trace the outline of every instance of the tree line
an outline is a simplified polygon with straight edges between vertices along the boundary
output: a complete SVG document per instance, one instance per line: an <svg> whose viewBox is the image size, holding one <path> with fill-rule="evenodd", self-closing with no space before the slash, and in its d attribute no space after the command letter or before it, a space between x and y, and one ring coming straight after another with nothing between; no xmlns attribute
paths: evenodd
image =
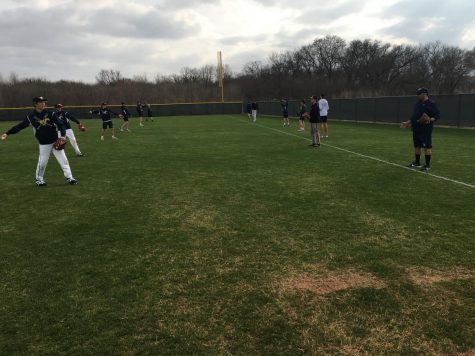
<svg viewBox="0 0 475 356"><path fill-rule="evenodd" d="M225 101L239 101L247 99L262 100L282 98L298 99L325 92L329 98L345 98L369 96L413 95L416 87L425 86L431 88L431 93L446 94L473 92L475 88L475 49L469 50L437 42L415 45L397 45L369 39L347 42L338 36L330 35L291 51L271 53L265 61L248 61L239 72L234 72L227 64L224 69ZM131 78L124 77L119 70L103 69L96 76L96 82L91 84L75 81L62 80L54 82L44 78L20 78L13 72L6 78L0 76L0 106L29 106L31 97L41 94L53 98L57 98L67 105L89 105L103 101L114 103L127 102L164 103L220 101L220 91L217 86L217 68L213 65L206 65L198 68L184 67L177 73L165 76L157 75L151 80L145 75L138 75Z"/></svg>

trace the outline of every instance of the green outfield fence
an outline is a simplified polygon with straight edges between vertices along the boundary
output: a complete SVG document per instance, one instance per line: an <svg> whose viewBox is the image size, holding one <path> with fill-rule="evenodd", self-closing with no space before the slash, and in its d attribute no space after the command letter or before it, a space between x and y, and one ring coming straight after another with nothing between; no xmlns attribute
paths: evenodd
<svg viewBox="0 0 475 356"><path fill-rule="evenodd" d="M397 97L377 97L346 99L328 99L330 107L329 115L329 119L362 122L389 123L398 123L409 119L411 115L413 108L417 100L416 96L399 96ZM441 120L438 124L456 127L460 127L475 128L475 94L458 94L456 95L431 95L430 97L437 103L441 113ZM259 114L265 115L282 116L280 101L263 101L259 103ZM293 100L289 102L289 116L297 116L300 100ZM309 107L310 105L310 99L305 99Z"/></svg>
<svg viewBox="0 0 475 356"><path fill-rule="evenodd" d="M329 119L362 122L389 123L397 123L409 119L414 105L418 99L414 96L399 96L397 97L377 97L346 99L329 99L330 108ZM441 120L439 124L449 126L475 128L475 94L459 94L455 95L434 95L430 97L437 102L441 112ZM200 103L151 104L154 117L167 116L237 114L245 111L246 102L205 102ZM25 108L0 108L0 121L14 121L23 119L25 115L31 111L31 107ZM264 115L281 116L281 110L280 101L259 101L259 114ZM90 118L89 110L97 109L98 105L90 106L66 106L64 108L74 116L80 119ZM297 116L300 100L289 100L289 116ZM133 118L137 116L134 104L127 104L128 108ZM120 105L108 105L114 111L119 112ZM305 99L309 106L309 99Z"/></svg>
<svg viewBox="0 0 475 356"><path fill-rule="evenodd" d="M238 114L242 113L242 102L207 102L203 103L186 103L164 104L151 104L153 117L167 116L211 115L228 114ZM26 115L32 111L32 107L25 107L21 108L0 108L0 121L13 121L22 120ZM97 109L99 106L72 106L65 105L63 110L67 111L79 119L83 119L92 118L88 111ZM135 104L126 105L133 118L137 117L136 106ZM120 113L120 105L113 105L111 104L107 106L116 113ZM147 110L144 110L144 116L147 117Z"/></svg>

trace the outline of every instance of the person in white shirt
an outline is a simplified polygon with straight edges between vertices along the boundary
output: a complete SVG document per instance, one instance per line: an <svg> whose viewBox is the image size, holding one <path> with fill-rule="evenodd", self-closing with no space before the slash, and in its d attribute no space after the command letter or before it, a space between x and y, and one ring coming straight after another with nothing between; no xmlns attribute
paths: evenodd
<svg viewBox="0 0 475 356"><path fill-rule="evenodd" d="M328 138L328 133L327 118L329 109L329 104L328 102L325 98L325 94L321 94L320 99L318 103L319 104L320 116L320 134L322 138Z"/></svg>

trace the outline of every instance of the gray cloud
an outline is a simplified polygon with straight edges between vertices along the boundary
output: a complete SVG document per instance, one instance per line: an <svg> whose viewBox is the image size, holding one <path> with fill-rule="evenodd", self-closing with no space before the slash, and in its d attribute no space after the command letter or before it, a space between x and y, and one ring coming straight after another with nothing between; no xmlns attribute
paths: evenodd
<svg viewBox="0 0 475 356"><path fill-rule="evenodd" d="M425 43L439 40L446 44L474 47L475 41L463 37L469 27L475 34L475 2L467 0L447 0L436 4L428 0L411 1L401 0L391 6L379 5L375 2L368 6L368 1L342 0L316 4L301 0L234 0L232 8L230 0L115 0L115 7L110 1L102 6L100 1L88 0L51 0L51 6L41 8L35 0L5 0L0 11L0 67L5 78L11 70L21 77L36 76L52 79L69 79L91 81L100 69L118 69L126 76L145 73L151 78L158 72L163 74L178 73L182 67L201 66L214 60L216 50L223 50L225 62L238 72L246 62L260 60L265 61L271 53L296 49L326 35L337 35L350 42L352 24L340 19L349 15L357 18L371 9L373 18L400 20L395 25L383 28L376 33L361 34L366 38L404 39L413 43ZM235 14L229 8L245 10ZM226 26L226 22L232 23L234 27ZM422 29L432 24L428 31ZM242 22L247 28L238 26ZM227 21L227 16L234 16Z"/></svg>
<svg viewBox="0 0 475 356"><path fill-rule="evenodd" d="M429 7L426 1L415 2L407 0L403 0L389 8L388 12L403 19L401 22L384 30L385 35L396 37L403 37L417 43L424 43L438 41L448 44L455 45L460 45L463 34L467 26L474 22L475 3L470 1L462 1L448 0ZM423 29L430 27L427 31Z"/></svg>

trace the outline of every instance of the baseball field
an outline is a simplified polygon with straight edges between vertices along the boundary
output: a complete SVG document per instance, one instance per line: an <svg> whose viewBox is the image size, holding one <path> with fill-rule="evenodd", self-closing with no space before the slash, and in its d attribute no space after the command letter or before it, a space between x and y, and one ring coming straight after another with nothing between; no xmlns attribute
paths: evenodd
<svg viewBox="0 0 475 356"><path fill-rule="evenodd" d="M467 355L475 353L475 131L435 127L432 169L428 174L404 167L413 160L411 133L396 126L329 121L329 136L318 150L309 146L309 131L298 132L295 120L290 128L283 128L278 118L260 117L255 125L248 122L247 116L162 117L141 127L132 119L130 133L117 132L118 140L99 141L100 120L83 120L89 130L75 133L84 157L75 157L70 146L65 147L78 186L68 186L56 161L51 157L45 176L48 187L37 188L34 183L38 146L29 128L0 143L1 218L0 233L0 355L30 354L272 355L281 354L436 354ZM1 122L1 133L12 126L13 122ZM116 129L122 121L115 119Z"/></svg>

